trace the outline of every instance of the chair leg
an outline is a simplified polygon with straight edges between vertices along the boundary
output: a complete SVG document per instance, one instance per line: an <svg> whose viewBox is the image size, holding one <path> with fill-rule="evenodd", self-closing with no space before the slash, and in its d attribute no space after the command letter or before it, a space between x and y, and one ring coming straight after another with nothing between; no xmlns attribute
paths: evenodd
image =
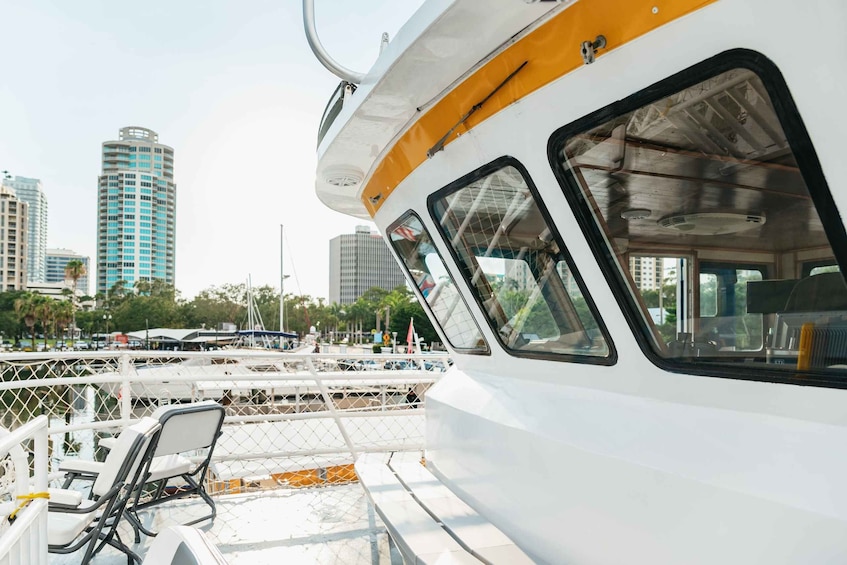
<svg viewBox="0 0 847 565"><path fill-rule="evenodd" d="M141 541L140 536L140 531L142 530L142 526L140 522L140 519L137 514L130 509L125 509L124 515L127 520L130 524L133 530L134 536L134 543L138 544Z"/></svg>
<svg viewBox="0 0 847 565"><path fill-rule="evenodd" d="M61 487L63 489L68 489L73 482L76 478L77 477L77 473L72 472L68 472L64 481Z"/></svg>
<svg viewBox="0 0 847 565"><path fill-rule="evenodd" d="M128 511L126 516L132 525L135 537L135 543L140 543L140 533L144 533L147 537L155 537L157 534L145 527L137 513Z"/></svg>

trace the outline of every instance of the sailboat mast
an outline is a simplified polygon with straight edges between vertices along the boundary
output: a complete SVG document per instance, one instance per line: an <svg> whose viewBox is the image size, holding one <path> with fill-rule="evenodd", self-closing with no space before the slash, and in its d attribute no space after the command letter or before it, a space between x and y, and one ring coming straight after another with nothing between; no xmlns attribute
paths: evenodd
<svg viewBox="0 0 847 565"><path fill-rule="evenodd" d="M255 323L253 305L252 289L251 280L251 275L248 275L247 284L247 315L248 319L247 322L248 330L252 332L255 330ZM249 347L255 347L255 335L250 332L250 340Z"/></svg>
<svg viewBox="0 0 847 565"><path fill-rule="evenodd" d="M284 233L284 228L283 224L280 224L280 311L279 316L280 324L279 331L284 333L284 282L283 253L284 241L283 243Z"/></svg>

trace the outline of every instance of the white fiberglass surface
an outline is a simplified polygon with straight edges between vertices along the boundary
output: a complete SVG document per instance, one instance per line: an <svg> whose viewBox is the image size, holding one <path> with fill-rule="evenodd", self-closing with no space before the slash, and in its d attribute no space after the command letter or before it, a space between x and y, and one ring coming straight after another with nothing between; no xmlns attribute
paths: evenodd
<svg viewBox="0 0 847 565"><path fill-rule="evenodd" d="M639 562L666 563L834 562L831 557L847 555L846 488L835 482L820 480L823 473L840 476L847 472L843 459L825 444L847 441L844 428L750 413L677 404L575 387L529 381L513 387L509 378L453 371L428 396L427 457L436 473L469 503L540 560L559 563L562 559L603 563L628 562L631 555L639 555Z"/></svg>
<svg viewBox="0 0 847 565"><path fill-rule="evenodd" d="M387 564L392 562L384 525L368 506L366 495L359 483L325 488L287 489L215 497L219 516L211 524L207 521L196 525L221 552L230 565L276 565L280 563L325 564ZM155 511L142 513L144 523L155 530L187 521L208 512L208 507L202 501L184 500L157 507ZM126 563L126 555L107 547L92 561L92 565L122 565ZM119 534L142 558L153 539L142 536L141 544L132 544L132 531L121 525ZM77 554L49 555L51 565L77 565L81 556Z"/></svg>

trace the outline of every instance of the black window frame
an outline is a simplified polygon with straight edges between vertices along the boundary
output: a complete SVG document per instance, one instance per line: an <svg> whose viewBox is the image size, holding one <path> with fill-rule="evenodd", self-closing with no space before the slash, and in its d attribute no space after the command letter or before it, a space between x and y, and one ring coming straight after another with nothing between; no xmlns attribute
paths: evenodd
<svg viewBox="0 0 847 565"><path fill-rule="evenodd" d="M716 363L699 363L694 359L679 359L662 357L653 348L652 337L626 282L617 270L617 261L612 255L583 195L583 189L561 161L559 154L569 138L724 72L740 67L755 72L765 88L810 195L841 271L847 273L847 234L809 135L785 80L775 63L759 52L746 49L732 49L695 64L624 98L580 118L554 131L548 142L548 160L567 200L643 353L656 366L667 371L681 374L764 382L836 388L847 388L847 379L819 371L769 371L767 367L735 366Z"/></svg>
<svg viewBox="0 0 847 565"><path fill-rule="evenodd" d="M414 282L414 278L407 267L405 259L398 262L419 302L427 312L431 321L435 320L435 325L440 328L447 342L454 351L464 354L490 356L491 348L476 319L463 294L458 293L460 298L471 317L484 343L484 349L474 348L457 348L450 340L442 324L435 315L420 290ZM418 220L430 239L434 241L432 234L423 221L420 215L410 208L396 220L388 226L386 232L388 242L395 254L402 259L400 254L391 242L390 234L410 217L414 217ZM436 248L439 258L447 269L447 265L440 253ZM453 284L457 285L459 281L453 280Z"/></svg>
<svg viewBox="0 0 847 565"><path fill-rule="evenodd" d="M498 158L476 169L427 196L427 208L433 225L439 226L435 209L437 201L500 169L510 166L516 169L523 178L562 255L595 321L608 348L608 354L604 357L559 353L537 352L512 349L504 344L501 335L489 316L485 316L486 323L503 351L513 357L546 360L569 363L610 366L615 365L618 359L616 347L601 315L577 269L573 259L528 171L518 159L507 155ZM478 294L470 283L472 273L468 273L455 250L443 230L439 227L437 233L448 250L453 261L462 274L462 280L474 298L478 311L486 312Z"/></svg>

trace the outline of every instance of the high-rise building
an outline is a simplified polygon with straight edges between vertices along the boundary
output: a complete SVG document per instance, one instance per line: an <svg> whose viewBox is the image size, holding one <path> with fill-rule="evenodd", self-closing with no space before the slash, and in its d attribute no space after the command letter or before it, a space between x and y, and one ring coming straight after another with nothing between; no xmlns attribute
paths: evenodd
<svg viewBox="0 0 847 565"><path fill-rule="evenodd" d="M13 190L17 199L27 204L29 215L27 241L27 281L32 282L45 282L48 217L48 204L40 179L15 176L14 179L5 179L2 183Z"/></svg>
<svg viewBox="0 0 847 565"><path fill-rule="evenodd" d="M4 186L0 186L0 287L3 291L18 290L25 290L27 281L26 274L27 235L29 219L27 203L19 200L12 189Z"/></svg>
<svg viewBox="0 0 847 565"><path fill-rule="evenodd" d="M660 257L636 256L631 256L629 260L629 268L636 286L640 290L657 290L662 288L664 275L663 266L665 261Z"/></svg>
<svg viewBox="0 0 847 565"><path fill-rule="evenodd" d="M90 259L75 252L67 249L48 249L46 255L46 283L60 283L65 281L65 266L71 261L76 260L81 262L85 268L86 274L77 281L77 291L83 295L88 295L90 266Z"/></svg>
<svg viewBox="0 0 847 565"><path fill-rule="evenodd" d="M105 293L120 281L125 281L128 289L137 281L158 279L170 285L175 285L175 231L176 185L174 181L174 148L158 143L158 133L142 127L126 127L119 130L119 140L104 142L102 146L102 172L99 177L98 194L97 273L96 293Z"/></svg>
<svg viewBox="0 0 847 565"><path fill-rule="evenodd" d="M330 274L329 299L330 303L348 304L352 303L370 288L375 287L391 290L405 283L404 275L379 233L372 233L368 226L357 226L354 234L343 234L330 240Z"/></svg>

